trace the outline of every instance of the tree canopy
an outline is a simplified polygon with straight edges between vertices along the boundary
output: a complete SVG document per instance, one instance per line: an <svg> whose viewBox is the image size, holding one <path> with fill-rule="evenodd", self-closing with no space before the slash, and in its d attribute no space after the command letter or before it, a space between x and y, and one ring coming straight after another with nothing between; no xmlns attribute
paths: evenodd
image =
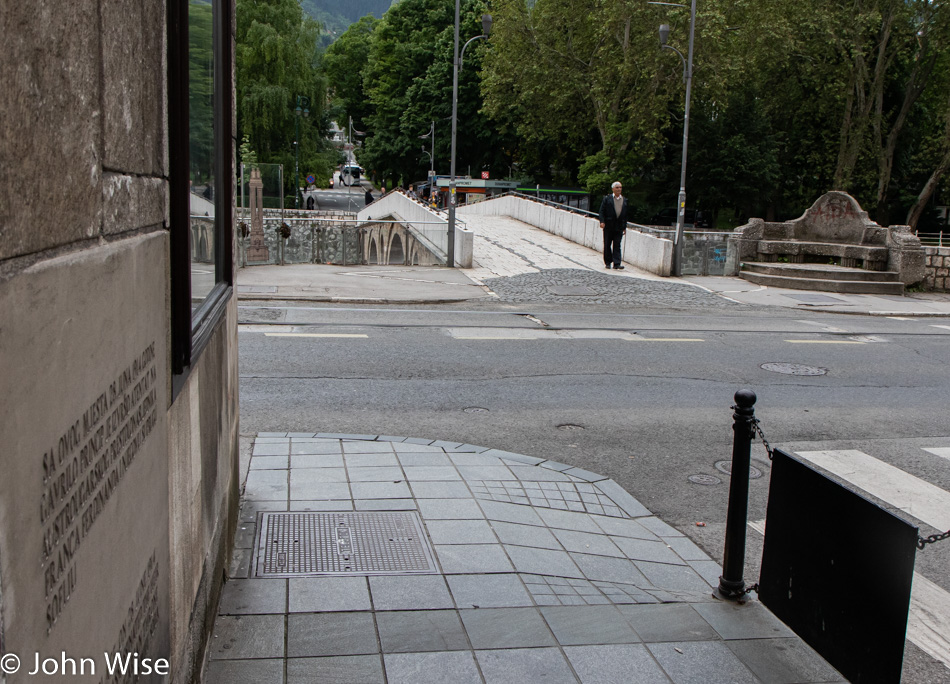
<svg viewBox="0 0 950 684"><path fill-rule="evenodd" d="M337 157L326 140L329 123L326 114L326 79L320 63L321 56L317 48L319 25L302 11L299 0L236 0L237 17L235 63L237 82L237 114L239 139L245 139L260 163L284 164L285 191L293 192L294 147L297 125L299 125L299 160L301 176L312 173L326 185ZM309 116L296 120L295 110L298 96L309 98Z"/></svg>
<svg viewBox="0 0 950 684"><path fill-rule="evenodd" d="M698 0L696 17L687 177L687 203L720 216L722 227L753 215L775 218L796 217L824 191L849 191L881 223L925 222L935 194L950 192L950 0L853 0L847 4L815 0ZM689 8L616 0L491 0L461 0L461 43L481 33L480 14L489 10L495 20L490 38L470 45L459 81L457 175L488 170L494 178L513 175L523 180L585 187L591 193L605 193L611 180L622 179L640 220L674 201L679 185L685 99L684 64L674 52L660 48L657 30L661 22L671 25L669 44L687 55L690 23ZM286 153L293 95L307 94L320 103L326 78L333 112L367 134L357 159L381 181L408 183L423 177L429 167L429 142L418 139L435 123L437 172L448 173L449 158L454 8L453 0L399 0L379 19L367 16L351 26L328 49L322 64L316 53L316 26L300 17L299 0L238 0L239 119L261 161Z"/></svg>

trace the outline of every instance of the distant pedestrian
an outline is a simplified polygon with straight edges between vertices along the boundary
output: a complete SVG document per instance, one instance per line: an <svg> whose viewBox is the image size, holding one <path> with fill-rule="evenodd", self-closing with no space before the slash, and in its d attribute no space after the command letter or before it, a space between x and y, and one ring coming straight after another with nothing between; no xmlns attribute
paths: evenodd
<svg viewBox="0 0 950 684"><path fill-rule="evenodd" d="M371 190L367 189L365 192L364 197L365 205L368 205L374 201L374 197L373 196Z"/></svg>
<svg viewBox="0 0 950 684"><path fill-rule="evenodd" d="M599 215L600 225L603 231L604 259L606 268L623 269L621 243L626 230L628 207L627 201L622 195L622 185L619 181L612 184L612 194L604 197L600 207Z"/></svg>
<svg viewBox="0 0 950 684"><path fill-rule="evenodd" d="M414 199L418 199L418 198L413 185L409 185L408 191L407 194L410 198Z"/></svg>

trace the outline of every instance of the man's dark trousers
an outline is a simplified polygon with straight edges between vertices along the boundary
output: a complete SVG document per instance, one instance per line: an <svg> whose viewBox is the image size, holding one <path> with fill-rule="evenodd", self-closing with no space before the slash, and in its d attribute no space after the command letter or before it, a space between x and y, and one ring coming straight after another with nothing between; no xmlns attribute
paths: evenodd
<svg viewBox="0 0 950 684"><path fill-rule="evenodd" d="M615 227L607 226L604 230L604 259L606 267L612 264L616 267L622 264L622 254L621 243L624 236L624 230Z"/></svg>

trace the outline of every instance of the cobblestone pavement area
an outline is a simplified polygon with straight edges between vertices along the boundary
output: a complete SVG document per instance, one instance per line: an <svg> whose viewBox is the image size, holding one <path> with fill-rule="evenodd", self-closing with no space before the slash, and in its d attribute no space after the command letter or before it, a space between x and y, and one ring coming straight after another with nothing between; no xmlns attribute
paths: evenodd
<svg viewBox="0 0 950 684"><path fill-rule="evenodd" d="M623 304L670 309L683 308L712 308L724 310L746 310L749 305L739 303L695 286L681 283L635 278L618 277L609 271L599 272L588 270L564 268L547 270L485 280L484 284L495 293L500 301L511 302L587 303L596 304Z"/></svg>
<svg viewBox="0 0 950 684"><path fill-rule="evenodd" d="M841 676L756 600L742 605L715 600L711 594L722 569L685 536L654 516L616 483L593 472L543 459L466 444L389 436L298 433L260 433L254 441L245 484L235 553L221 598L202 682L209 684L390 684L673 683L842 682Z"/></svg>

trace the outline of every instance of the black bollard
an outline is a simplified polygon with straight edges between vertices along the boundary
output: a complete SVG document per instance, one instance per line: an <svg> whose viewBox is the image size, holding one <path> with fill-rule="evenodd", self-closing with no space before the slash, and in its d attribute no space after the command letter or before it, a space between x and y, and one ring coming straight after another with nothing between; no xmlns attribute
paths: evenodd
<svg viewBox="0 0 950 684"><path fill-rule="evenodd" d="M734 396L734 441L724 550L723 573L719 580L718 594L722 599L739 600L746 592L743 576L745 553L751 442L754 435L754 404L757 396L750 390L739 390Z"/></svg>

